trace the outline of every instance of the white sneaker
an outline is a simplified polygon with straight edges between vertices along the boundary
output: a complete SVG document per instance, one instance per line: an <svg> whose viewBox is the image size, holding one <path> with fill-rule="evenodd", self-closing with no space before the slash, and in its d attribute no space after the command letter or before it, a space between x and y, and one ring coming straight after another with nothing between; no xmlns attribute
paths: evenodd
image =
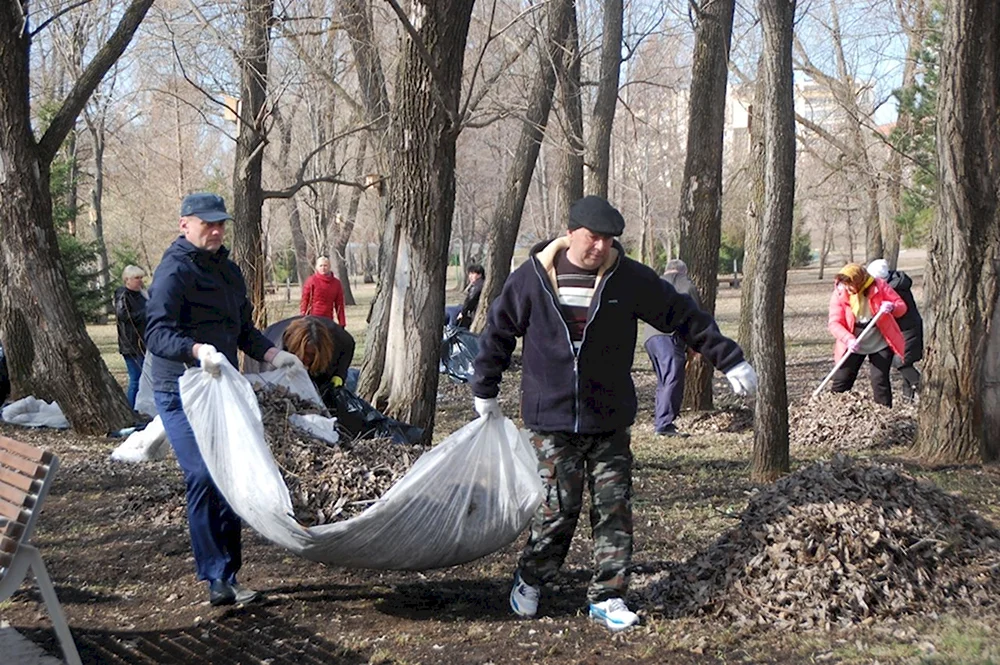
<svg viewBox="0 0 1000 665"><path fill-rule="evenodd" d="M612 598L601 602L590 604L589 611L590 618L598 622L603 622L610 631L620 631L639 623L639 615L629 610L625 602L620 598Z"/></svg>
<svg viewBox="0 0 1000 665"><path fill-rule="evenodd" d="M530 585L522 581L519 572L515 574L514 583L509 598L510 605L513 611L519 616L526 618L533 618L537 612L540 595L540 587Z"/></svg>

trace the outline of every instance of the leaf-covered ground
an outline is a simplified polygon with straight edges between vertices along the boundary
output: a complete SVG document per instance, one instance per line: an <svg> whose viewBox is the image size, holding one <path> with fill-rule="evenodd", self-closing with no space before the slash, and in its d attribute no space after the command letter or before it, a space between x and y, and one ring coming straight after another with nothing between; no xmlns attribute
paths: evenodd
<svg viewBox="0 0 1000 665"><path fill-rule="evenodd" d="M954 500L985 521L980 531L959 539L941 523L937 543L879 543L865 509L795 504L797 520L774 508L781 485L757 487L748 480L753 405L732 397L723 378L716 377L717 412L684 414L678 424L689 438L655 438L651 422L653 377L643 351L638 350L635 375L641 411L633 430L636 549L631 602L643 617L641 626L614 637L585 618L585 593L590 564L589 527L581 523L559 585L544 591L538 620L517 620L508 610L506 597L521 540L497 553L457 568L419 573L348 570L307 562L245 530L242 581L268 594L265 603L242 609L211 608L203 585L195 582L183 508L183 484L174 459L137 465L112 463L108 457L117 440L0 426L0 433L54 449L63 462L36 534L85 663L383 663L387 664L542 663L990 663L1000 661L1000 623L990 603L926 602L913 611L864 612L846 596L804 594L802 608L853 607L858 620L807 623L773 610L792 602L774 590L775 570L787 564L830 585L836 552L896 558L903 573L948 565L948 537L960 548L1000 523L1000 475L994 467L924 469L908 456L916 407L902 404L882 412L868 401L864 372L856 394L805 400L832 365L825 323L830 280L819 282L814 271L792 272L786 315L793 469L817 484L811 465L845 453L864 468L877 464L882 471L857 474L877 484L881 477L911 489L908 478L932 481L938 515L949 515ZM680 573L691 575L725 543L752 545L754 524L764 524L771 544L808 526L817 542L839 523L863 532L861 541L833 540L841 550L823 552L821 569L782 545L744 567L744 595L770 589L774 599L710 607L678 596ZM47 615L35 588L29 584L0 607L0 618L58 654ZM469 388L441 380L437 441L472 417ZM719 320L725 332L733 335L740 292L724 287L719 296ZM931 517L921 513L885 527L900 540ZM505 379L502 400L507 416L517 416L516 373ZM116 360L107 330L92 329L114 369ZM740 517L755 498L754 522ZM712 589L734 591L714 575ZM824 495L822 504L852 501ZM352 320L362 321L364 305L359 305ZM994 581L998 572L987 567L982 573ZM910 489L895 498L925 495Z"/></svg>

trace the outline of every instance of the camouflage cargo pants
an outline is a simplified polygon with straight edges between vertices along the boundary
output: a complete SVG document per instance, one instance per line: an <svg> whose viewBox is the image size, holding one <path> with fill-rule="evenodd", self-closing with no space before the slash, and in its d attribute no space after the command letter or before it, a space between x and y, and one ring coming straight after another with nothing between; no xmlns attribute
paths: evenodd
<svg viewBox="0 0 1000 665"><path fill-rule="evenodd" d="M533 432L531 438L539 463L539 473L545 487L545 498L534 515L529 538L519 562L520 577L527 583L537 585L552 581L567 555L582 507L584 482L588 485L591 501L590 515L595 571L588 592L589 602L598 602L613 597L623 597L628 586L628 569L631 563L633 536L631 496L631 470L630 431L624 430L598 435L583 435L565 432L547 433Z"/></svg>

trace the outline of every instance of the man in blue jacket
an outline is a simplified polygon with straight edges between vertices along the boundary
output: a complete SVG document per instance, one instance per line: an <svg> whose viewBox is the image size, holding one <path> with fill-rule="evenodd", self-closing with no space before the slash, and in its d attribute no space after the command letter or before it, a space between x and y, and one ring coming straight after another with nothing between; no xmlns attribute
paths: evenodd
<svg viewBox="0 0 1000 665"><path fill-rule="evenodd" d="M511 274L489 312L487 326L482 335L472 384L476 410L482 416L502 416L497 398L502 374L509 366L518 336L522 338L521 416L530 430L547 496L535 513L529 538L521 556L509 599L513 611L524 618L536 616L542 584L553 581L567 554L580 512L584 483L590 488L595 570L588 592L589 616L615 632L632 626L640 620L624 603L632 552L632 536L630 428L636 416L637 400L631 376L639 319L666 333L674 332L726 374L736 394L753 394L758 380L737 343L723 336L712 317L662 279L652 269L628 258L615 238L623 233L624 221L620 213L603 198L588 195L570 207L567 235L535 246L528 260Z"/></svg>
<svg viewBox="0 0 1000 665"><path fill-rule="evenodd" d="M209 582L209 599L212 606L253 602L260 594L237 583L236 575L241 566L241 521L215 486L202 457L180 399L178 380L187 368L198 363L202 369L218 377L223 357L237 367L237 348L256 359L284 368L301 363L295 355L278 349L252 325L252 307L243 276L223 245L225 222L231 218L221 197L210 193L194 193L183 198L180 216L180 235L165 252L155 272L147 306L146 346L150 356L155 405L186 480L189 528L198 579Z"/></svg>

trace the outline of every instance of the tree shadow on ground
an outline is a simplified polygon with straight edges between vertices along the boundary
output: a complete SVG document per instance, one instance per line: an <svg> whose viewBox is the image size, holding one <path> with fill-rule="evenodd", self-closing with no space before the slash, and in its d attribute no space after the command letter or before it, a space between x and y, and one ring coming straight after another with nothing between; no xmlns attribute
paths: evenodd
<svg viewBox="0 0 1000 665"><path fill-rule="evenodd" d="M357 665L369 663L369 656L329 641L262 608L232 609L216 620L178 629L146 631L113 631L73 629L73 635L83 663L118 665L136 663L155 663L169 665L187 665L194 663L228 664L267 663L274 665ZM62 655L52 630L31 630L19 629L21 633L52 654Z"/></svg>
<svg viewBox="0 0 1000 665"><path fill-rule="evenodd" d="M509 621L514 617L508 599L511 588L511 578L495 579L459 579L399 584L375 603L376 610L384 614L416 621L430 620L441 621ZM588 570L561 573L556 583L543 587L538 617L562 617L576 615L587 606L587 586L590 575Z"/></svg>

